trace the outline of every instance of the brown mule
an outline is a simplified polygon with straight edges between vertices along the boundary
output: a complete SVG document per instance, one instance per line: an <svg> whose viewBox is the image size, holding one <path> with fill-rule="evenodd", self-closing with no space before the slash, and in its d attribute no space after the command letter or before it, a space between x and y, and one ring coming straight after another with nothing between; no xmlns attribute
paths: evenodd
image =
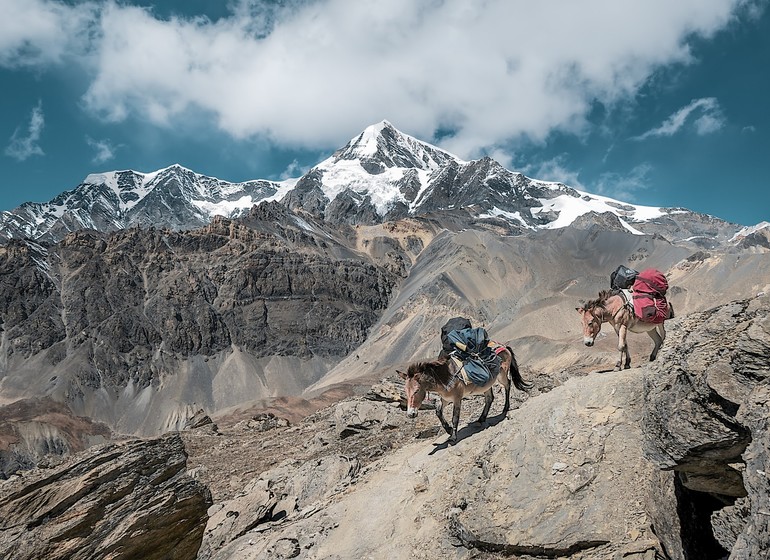
<svg viewBox="0 0 770 560"><path fill-rule="evenodd" d="M654 347L649 357L650 362L655 360L666 335L664 323L649 323L641 321L635 314L631 306L622 292L612 291L601 291L598 298L591 301L576 309L581 316L583 329L583 341L586 346L593 346L595 340L601 329L601 325L606 322L610 323L618 336L618 349L620 353L620 358L616 365L614 370L626 369L630 368L630 355L627 342L627 332L639 333L646 332L654 342ZM669 319L674 317L673 308L669 302Z"/></svg>
<svg viewBox="0 0 770 560"><path fill-rule="evenodd" d="M436 392L440 397L436 411L442 426L449 435L451 443L456 441L462 399L468 395L485 394L485 405L478 422L485 423L494 398L492 388L496 381L505 388L505 399L503 415L507 414L510 407L510 399L511 383L521 391L532 387L522 379L512 348L505 346L499 353L501 363L499 371L493 374L488 382L483 385L477 385L466 381L459 376L454 361L450 358L440 358L434 361L412 363L405 372L397 371L398 375L405 380L405 389L407 401L407 414L409 418L415 418L420 407L428 392ZM448 401L453 403L452 427L449 425L443 415L443 408Z"/></svg>

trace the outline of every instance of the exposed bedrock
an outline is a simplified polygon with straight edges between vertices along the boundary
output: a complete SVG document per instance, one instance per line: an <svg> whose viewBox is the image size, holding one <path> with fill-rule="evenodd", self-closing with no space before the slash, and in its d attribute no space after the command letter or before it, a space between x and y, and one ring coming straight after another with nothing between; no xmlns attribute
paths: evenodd
<svg viewBox="0 0 770 560"><path fill-rule="evenodd" d="M662 354L651 367L645 383L646 401L644 423L649 457L666 472L661 473L660 499L650 501L655 530L672 559L723 558L729 551L731 560L766 558L770 552L770 486L766 474L769 468L768 447L770 443L767 408L770 401L770 298L764 297L739 301L703 312L690 314L673 323Z"/></svg>
<svg viewBox="0 0 770 560"><path fill-rule="evenodd" d="M209 490L186 474L186 454L180 437L176 435L152 440L136 440L125 443L93 447L53 469L32 471L29 475L0 484L0 557L18 560L70 560L100 558L123 559L191 559L197 556L208 517L207 510L212 504Z"/></svg>

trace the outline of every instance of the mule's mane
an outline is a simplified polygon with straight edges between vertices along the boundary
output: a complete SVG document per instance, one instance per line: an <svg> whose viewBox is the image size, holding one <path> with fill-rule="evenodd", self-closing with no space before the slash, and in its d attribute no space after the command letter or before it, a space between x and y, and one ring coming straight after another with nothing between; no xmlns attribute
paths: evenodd
<svg viewBox="0 0 770 560"><path fill-rule="evenodd" d="M614 291L603 290L599 292L598 298L589 301L582 307L586 310L591 310L597 308L606 309L607 300L612 296L616 295Z"/></svg>
<svg viewBox="0 0 770 560"><path fill-rule="evenodd" d="M410 377L418 375L425 375L441 385L446 385L452 380L452 375L449 369L448 364L446 359L438 359L438 360L426 362L419 362L412 364L408 367L407 374Z"/></svg>

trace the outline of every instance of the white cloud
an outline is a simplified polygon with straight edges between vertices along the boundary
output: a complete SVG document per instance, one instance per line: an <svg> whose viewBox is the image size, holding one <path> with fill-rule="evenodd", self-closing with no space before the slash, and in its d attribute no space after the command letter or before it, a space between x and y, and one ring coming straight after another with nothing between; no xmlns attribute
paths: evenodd
<svg viewBox="0 0 770 560"><path fill-rule="evenodd" d="M108 139L100 140L95 140L89 137L86 137L86 142L88 146L94 149L95 153L92 159L92 163L99 164L112 160L115 156L115 152L118 146L114 146Z"/></svg>
<svg viewBox="0 0 770 560"><path fill-rule="evenodd" d="M87 48L91 35L88 30L94 23L98 12L96 4L89 2L82 2L74 6L57 1L43 0L0 0L0 67L14 68L59 63L68 55L81 56Z"/></svg>
<svg viewBox="0 0 770 560"><path fill-rule="evenodd" d="M688 119L694 112L701 111L702 115L694 121L695 131L701 135L712 133L724 127L725 123L717 98L701 98L693 101L670 116L659 126L633 138L635 140L643 140L651 137L672 136L684 127Z"/></svg>
<svg viewBox="0 0 770 560"><path fill-rule="evenodd" d="M279 176L279 180L284 180L299 177L303 175L310 169L304 166L300 165L298 161L295 158Z"/></svg>
<svg viewBox="0 0 770 560"><path fill-rule="evenodd" d="M41 100L37 106L32 109L29 122L24 131L22 126L16 128L5 151L5 154L19 161L23 161L34 155L45 155L38 143L45 123Z"/></svg>
<svg viewBox="0 0 770 560"><path fill-rule="evenodd" d="M638 200L639 193L650 188L650 181L649 177L654 168L649 163L643 163L636 166L626 174L622 174L611 172L601 174L595 184L592 184L589 191L621 200L633 201Z"/></svg>
<svg viewBox="0 0 770 560"><path fill-rule="evenodd" d="M441 141L443 147L467 159L517 137L541 142L556 130L580 134L587 129L586 116L595 100L610 106L629 100L660 66L691 61L687 40L695 36L710 36L727 24L746 0L649 0L645 2L527 2L519 0L416 2L409 0L320 0L285 3L281 9L257 0L242 0L234 5L231 16L213 22L203 18L158 20L151 11L111 1L99 4L98 16L84 23L82 14L95 13L92 3L73 8L59 2L39 0L0 0L20 13L30 5L34 14L86 30L78 45L48 38L42 30L0 44L0 61L29 47L42 53L37 59L61 60L63 49L91 49L80 59L92 78L84 102L91 111L116 122L134 115L161 126L170 126L178 119L201 115L235 138L261 137L288 147L324 149L338 146L369 124L387 119L403 131L428 140L439 128L457 131ZM698 125L705 133L718 123L707 118Z"/></svg>
<svg viewBox="0 0 770 560"><path fill-rule="evenodd" d="M524 173L542 180L559 182L579 190L602 195L619 200L636 201L640 192L650 188L650 182L649 177L653 169L651 165L647 163L639 164L625 174L614 172L607 172L600 175L596 180L586 185L580 178L580 171L570 168L566 163L566 157L560 156L549 160L535 163L525 168Z"/></svg>

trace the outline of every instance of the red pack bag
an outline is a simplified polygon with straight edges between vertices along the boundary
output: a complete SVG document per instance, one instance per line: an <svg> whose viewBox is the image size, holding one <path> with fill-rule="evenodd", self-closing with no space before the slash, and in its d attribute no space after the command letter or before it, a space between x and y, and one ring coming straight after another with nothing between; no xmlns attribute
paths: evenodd
<svg viewBox="0 0 770 560"><path fill-rule="evenodd" d="M669 306L665 296L668 289L668 283L664 274L656 269L651 268L640 271L632 287L634 311L638 318L645 322L654 323L661 323L669 318Z"/></svg>
<svg viewBox="0 0 770 560"><path fill-rule="evenodd" d="M644 293L661 297L665 297L668 287L668 283L664 274L658 270L653 268L649 268L642 271L637 275L632 288L634 292Z"/></svg>

